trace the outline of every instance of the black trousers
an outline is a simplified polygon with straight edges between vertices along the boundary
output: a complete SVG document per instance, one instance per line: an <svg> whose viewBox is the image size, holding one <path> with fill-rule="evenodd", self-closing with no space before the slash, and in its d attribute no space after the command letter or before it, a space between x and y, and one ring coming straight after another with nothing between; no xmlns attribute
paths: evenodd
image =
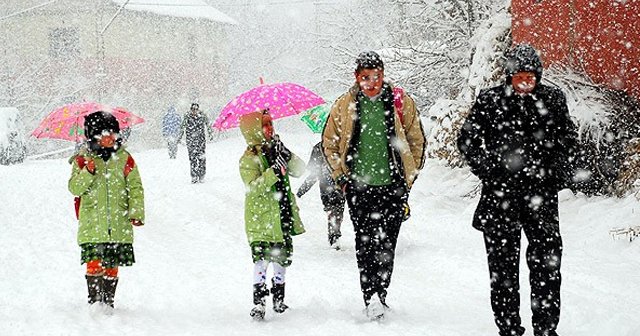
<svg viewBox="0 0 640 336"><path fill-rule="evenodd" d="M392 186L372 186L352 184L347 188L347 202L349 206L349 212L354 226L357 263L360 273L360 284L366 306L369 302L373 295L377 293L384 304L393 271L396 245L402 221L402 195L405 189Z"/></svg>
<svg viewBox="0 0 640 336"><path fill-rule="evenodd" d="M198 179L200 180L204 178L206 173L206 163L205 148L188 148L188 153L190 162L191 174L192 179Z"/></svg>
<svg viewBox="0 0 640 336"><path fill-rule="evenodd" d="M560 318L560 301L562 241L559 229L557 192L548 192L530 196L522 195L502 197L492 219L485 224L484 237L491 282L491 303L496 324L500 331L500 335L522 335L525 329L521 327L519 281L519 264L521 236L523 230L528 240L526 258L530 273L532 319L534 335L556 335L555 331Z"/></svg>
<svg viewBox="0 0 640 336"><path fill-rule="evenodd" d="M330 244L333 244L333 242L342 236L341 231L341 225L343 220L345 204L345 199L341 194L337 195L333 195L321 195L321 199L323 204L325 213L327 214L328 225L328 239Z"/></svg>

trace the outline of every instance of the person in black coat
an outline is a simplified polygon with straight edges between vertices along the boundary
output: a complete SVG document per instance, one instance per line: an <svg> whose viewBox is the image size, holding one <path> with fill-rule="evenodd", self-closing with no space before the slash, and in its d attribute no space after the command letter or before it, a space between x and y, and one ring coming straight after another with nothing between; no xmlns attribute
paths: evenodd
<svg viewBox="0 0 640 336"><path fill-rule="evenodd" d="M320 195L323 206L328 218L328 238L330 246L338 251L340 248L339 238L341 237L341 227L345 205L345 199L342 191L338 188L331 175L331 172L322 152L322 142L318 142L313 148L307 166L309 174L296 193L297 197L300 198L319 180Z"/></svg>
<svg viewBox="0 0 640 336"><path fill-rule="evenodd" d="M470 166L472 172L482 181L482 194L473 219L473 226L483 232L491 279L491 301L495 320L501 336L523 335L525 329L520 325L519 262L521 234L523 229L529 243L526 252L526 258L530 273L532 321L535 336L555 336L560 314L560 299L562 243L559 227L557 192L571 184L573 173L572 162L576 144L575 127L570 118L565 96L559 89L542 84L542 63L535 49L528 45L516 45L506 53L506 82L502 85L481 91L460 133L458 147Z"/></svg>

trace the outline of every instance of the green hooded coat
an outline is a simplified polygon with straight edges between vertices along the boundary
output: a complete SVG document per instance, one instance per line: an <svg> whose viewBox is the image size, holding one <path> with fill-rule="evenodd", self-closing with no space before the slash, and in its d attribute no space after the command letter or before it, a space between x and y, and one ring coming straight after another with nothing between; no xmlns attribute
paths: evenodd
<svg viewBox="0 0 640 336"><path fill-rule="evenodd" d="M262 128L262 113L256 112L241 117L240 128L248 146L240 161L240 174L246 188L245 199L245 226L247 237L249 243L259 242L284 243L280 215L280 208L275 185L278 179L276 174L269 164L262 150L262 145L266 140ZM291 201L291 206L293 217L293 223L290 235L297 235L306 232L299 216L299 209L297 205L289 183L289 176L300 177L305 172L305 163L293 153L288 165L288 170L284 177L284 182Z"/></svg>
<svg viewBox="0 0 640 336"><path fill-rule="evenodd" d="M144 194L142 184L137 165L135 165L126 178L124 174L124 167L130 155L125 149L119 148L109 160L105 162L101 157L90 153L80 153L87 160L92 159L95 163L95 174L91 174L86 168L81 169L73 156L70 160L72 164L72 174L68 184L69 191L75 196L81 197L79 213L79 228L77 238L79 246L86 243L133 243L133 231L130 219L136 219L144 223Z"/></svg>

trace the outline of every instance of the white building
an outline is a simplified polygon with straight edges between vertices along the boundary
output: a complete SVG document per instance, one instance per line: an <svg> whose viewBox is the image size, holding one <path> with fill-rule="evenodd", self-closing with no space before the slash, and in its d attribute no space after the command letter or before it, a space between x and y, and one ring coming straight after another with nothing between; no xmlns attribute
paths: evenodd
<svg viewBox="0 0 640 336"><path fill-rule="evenodd" d="M233 19L200 0L59 0L55 1L37 0L3 0L0 9L0 105L17 106L23 113L26 127L32 129L55 107L69 102L91 100L123 107L145 118L147 122L143 126L145 141L159 142L159 119L171 104L181 111L185 111L192 101L198 101L204 110L221 104L227 88L229 59L226 27L237 24Z"/></svg>

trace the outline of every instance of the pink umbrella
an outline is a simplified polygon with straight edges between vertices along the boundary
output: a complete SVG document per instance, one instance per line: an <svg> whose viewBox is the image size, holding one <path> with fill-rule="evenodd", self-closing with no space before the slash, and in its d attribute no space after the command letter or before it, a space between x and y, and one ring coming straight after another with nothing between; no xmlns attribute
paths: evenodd
<svg viewBox="0 0 640 336"><path fill-rule="evenodd" d="M92 102L75 103L68 104L56 109L49 114L31 134L37 138L49 138L60 139L78 142L79 140L84 139L84 117L96 111L103 111L108 112L114 115L118 121L121 129L144 122L144 119L135 115L121 107L112 108L108 106Z"/></svg>
<svg viewBox="0 0 640 336"><path fill-rule="evenodd" d="M236 97L224 107L212 126L221 130L239 126L239 117L245 114L265 109L268 109L273 119L294 115L325 102L322 98L310 90L300 85L292 83L285 82L283 83L263 84L241 94Z"/></svg>

